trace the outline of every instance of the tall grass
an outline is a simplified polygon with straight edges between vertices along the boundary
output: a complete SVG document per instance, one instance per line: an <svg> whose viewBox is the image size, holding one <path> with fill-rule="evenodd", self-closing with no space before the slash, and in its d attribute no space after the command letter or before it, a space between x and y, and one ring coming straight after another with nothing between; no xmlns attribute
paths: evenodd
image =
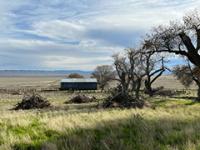
<svg viewBox="0 0 200 150"><path fill-rule="evenodd" d="M172 98L171 99L155 98L151 103L155 105L155 109L148 108L140 109L112 109L108 110L94 109L71 109L68 107L60 109L33 110L29 111L9 111L7 106L18 100L11 100L7 103L4 101L0 102L0 107L3 108L0 112L0 149L47 149L58 150L62 149L77 150L111 150L134 150L176 150L174 149L187 150L200 149L200 132L198 132L200 128L200 104L193 103L192 101ZM56 101L56 97L50 100L58 105L65 105Z"/></svg>

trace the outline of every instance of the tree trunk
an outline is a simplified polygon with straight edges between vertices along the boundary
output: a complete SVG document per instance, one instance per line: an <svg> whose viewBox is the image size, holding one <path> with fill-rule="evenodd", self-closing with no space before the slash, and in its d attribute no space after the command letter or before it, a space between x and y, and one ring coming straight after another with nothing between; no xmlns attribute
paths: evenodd
<svg viewBox="0 0 200 150"><path fill-rule="evenodd" d="M200 67L200 56L198 52L198 49L195 48L190 37L187 35L185 35L187 34L183 32L179 34L180 38L182 39L182 41L187 49L188 51L186 57L187 55L187 57L190 61L190 62L194 64L195 66ZM198 35L198 32L197 33Z"/></svg>
<svg viewBox="0 0 200 150"><path fill-rule="evenodd" d="M188 59L189 59L191 63L200 68L200 55L196 52L192 53L189 53L188 55Z"/></svg>
<svg viewBox="0 0 200 150"><path fill-rule="evenodd" d="M138 79L137 82L137 86L135 91L135 95L136 99L139 99L140 94L141 80L142 79Z"/></svg>
<svg viewBox="0 0 200 150"><path fill-rule="evenodd" d="M105 91L104 90L104 86L102 84L101 86L100 89L101 87L101 92Z"/></svg>
<svg viewBox="0 0 200 150"><path fill-rule="evenodd" d="M124 83L123 85L122 83L122 94L125 95L128 93L128 85Z"/></svg>
<svg viewBox="0 0 200 150"><path fill-rule="evenodd" d="M196 99L199 103L200 101L200 84L198 84L197 99Z"/></svg>
<svg viewBox="0 0 200 150"><path fill-rule="evenodd" d="M150 82L146 80L145 83L145 90L147 94L151 97L153 96L153 91L151 85L151 83Z"/></svg>
<svg viewBox="0 0 200 150"><path fill-rule="evenodd" d="M152 89L150 85L147 90L148 90L148 94L151 98L153 95L154 94Z"/></svg>
<svg viewBox="0 0 200 150"><path fill-rule="evenodd" d="M134 81L132 81L131 93L132 92L133 94L136 89L137 83Z"/></svg>

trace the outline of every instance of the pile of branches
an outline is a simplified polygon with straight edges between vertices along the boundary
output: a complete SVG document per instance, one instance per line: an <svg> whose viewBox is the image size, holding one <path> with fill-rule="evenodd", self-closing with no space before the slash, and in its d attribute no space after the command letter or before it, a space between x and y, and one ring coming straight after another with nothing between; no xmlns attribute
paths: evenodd
<svg viewBox="0 0 200 150"><path fill-rule="evenodd" d="M29 109L33 109L40 108L38 109L50 107L50 105L49 101L48 101L44 98L38 94L32 94L30 95L25 95L22 100L22 101L17 104L14 109L15 110L24 109L22 110Z"/></svg>
<svg viewBox="0 0 200 150"><path fill-rule="evenodd" d="M66 101L65 103L87 103L95 101L97 99L93 96L87 96L83 94L78 94L80 95L77 95L71 98L70 101Z"/></svg>
<svg viewBox="0 0 200 150"><path fill-rule="evenodd" d="M114 96L110 96L104 101L103 106L105 108L117 108L115 107L124 108L143 108L144 104L144 101L142 100L138 100L133 98L133 96L126 94L118 93L118 94Z"/></svg>
<svg viewBox="0 0 200 150"><path fill-rule="evenodd" d="M103 103L103 107L106 108L118 108L116 107L121 108L143 108L145 104L146 103L142 100L141 99L137 99L133 96L127 93L125 93L121 92L120 88L119 87L115 89L114 88L112 92L111 91L111 96L108 97Z"/></svg>

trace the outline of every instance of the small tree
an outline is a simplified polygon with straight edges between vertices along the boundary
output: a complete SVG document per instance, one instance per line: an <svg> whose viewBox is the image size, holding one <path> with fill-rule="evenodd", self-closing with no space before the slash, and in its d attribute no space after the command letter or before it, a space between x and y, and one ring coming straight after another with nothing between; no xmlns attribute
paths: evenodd
<svg viewBox="0 0 200 150"><path fill-rule="evenodd" d="M72 73L68 75L68 78L83 78L85 77L77 73Z"/></svg>
<svg viewBox="0 0 200 150"><path fill-rule="evenodd" d="M192 83L196 83L196 84L198 88L197 96L197 100L200 101L200 69L197 67L191 67L191 66L188 62L188 65L176 66L173 71L174 74L177 78L185 87L189 87Z"/></svg>
<svg viewBox="0 0 200 150"><path fill-rule="evenodd" d="M109 81L113 80L115 77L115 72L112 66L108 65L104 65L100 66L97 66L93 73L92 72L92 77L96 78L98 82L99 86L101 90L104 90L105 86L107 85Z"/></svg>

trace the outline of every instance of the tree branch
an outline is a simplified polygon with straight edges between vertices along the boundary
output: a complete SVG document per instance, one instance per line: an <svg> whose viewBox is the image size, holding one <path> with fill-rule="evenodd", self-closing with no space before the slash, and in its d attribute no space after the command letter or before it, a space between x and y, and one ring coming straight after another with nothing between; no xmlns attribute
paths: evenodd
<svg viewBox="0 0 200 150"><path fill-rule="evenodd" d="M200 29L198 29L196 30L197 34L197 45L196 50L198 51L200 48Z"/></svg>
<svg viewBox="0 0 200 150"><path fill-rule="evenodd" d="M186 51L172 50L155 50L157 51L153 51L154 52L163 53L161 52L166 52L170 53L179 54L184 56L188 56L188 53ZM152 51L148 51L145 53L151 53Z"/></svg>
<svg viewBox="0 0 200 150"><path fill-rule="evenodd" d="M189 52L196 52L196 50L189 36L188 36L183 32L179 34L179 35L181 39L188 51Z"/></svg>
<svg viewBox="0 0 200 150"><path fill-rule="evenodd" d="M152 84L155 80L156 82L156 79L162 75L165 70L162 70L155 78L154 77L150 83Z"/></svg>
<svg viewBox="0 0 200 150"><path fill-rule="evenodd" d="M157 73L162 71L166 69L162 68L157 70L156 70L150 74L150 77L156 74Z"/></svg>

